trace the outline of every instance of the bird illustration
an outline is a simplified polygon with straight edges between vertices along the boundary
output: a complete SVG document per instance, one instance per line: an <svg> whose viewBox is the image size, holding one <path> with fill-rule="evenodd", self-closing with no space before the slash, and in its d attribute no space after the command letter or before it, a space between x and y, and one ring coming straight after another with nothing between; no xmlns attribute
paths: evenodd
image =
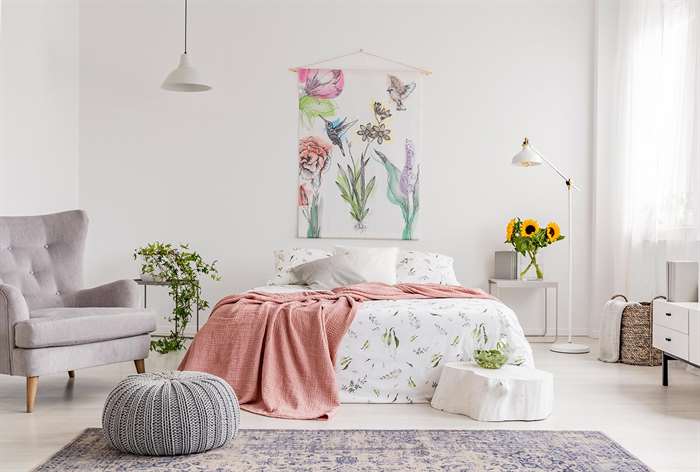
<svg viewBox="0 0 700 472"><path fill-rule="evenodd" d="M404 102L408 97L416 88L416 82L405 84L397 77L393 75L388 75L388 86L387 91L391 100L395 102L397 111L402 111L406 109Z"/></svg>
<svg viewBox="0 0 700 472"><path fill-rule="evenodd" d="M354 120L348 123L346 117L342 119L338 118L331 121L323 117L321 117L325 122L325 127L327 135L331 143L339 147L342 155L345 157L345 153L342 139L352 126L356 124L358 120Z"/></svg>

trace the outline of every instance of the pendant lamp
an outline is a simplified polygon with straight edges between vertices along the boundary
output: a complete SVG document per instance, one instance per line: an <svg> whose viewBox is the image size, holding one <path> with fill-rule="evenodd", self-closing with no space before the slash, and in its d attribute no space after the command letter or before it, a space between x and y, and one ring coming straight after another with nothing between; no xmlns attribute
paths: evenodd
<svg viewBox="0 0 700 472"><path fill-rule="evenodd" d="M187 30L188 8L188 0L184 0L184 51L181 55L177 68L170 72L161 86L162 89L171 91L184 92L198 92L207 91L212 88L202 81L196 69L191 65L188 54L187 47Z"/></svg>

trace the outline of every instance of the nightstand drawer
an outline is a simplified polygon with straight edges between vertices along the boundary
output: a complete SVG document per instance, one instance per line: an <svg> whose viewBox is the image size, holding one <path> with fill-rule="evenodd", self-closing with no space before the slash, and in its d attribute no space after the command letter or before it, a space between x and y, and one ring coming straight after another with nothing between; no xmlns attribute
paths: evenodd
<svg viewBox="0 0 700 472"><path fill-rule="evenodd" d="M657 348L679 358L684 359L688 359L689 346L688 335L657 324L653 325L653 345Z"/></svg>
<svg viewBox="0 0 700 472"><path fill-rule="evenodd" d="M689 310L672 303L669 303L662 300L655 300L653 308L653 323L682 333L688 334L688 314Z"/></svg>

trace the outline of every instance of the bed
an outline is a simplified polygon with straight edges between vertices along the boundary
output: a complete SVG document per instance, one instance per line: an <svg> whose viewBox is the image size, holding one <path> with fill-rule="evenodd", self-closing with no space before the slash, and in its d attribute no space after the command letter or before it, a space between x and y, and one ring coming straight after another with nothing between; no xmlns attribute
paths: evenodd
<svg viewBox="0 0 700 472"><path fill-rule="evenodd" d="M442 299L377 300L362 303L339 348L336 365L337 382L343 403L412 403L429 402L437 385L442 366L447 362L470 359L477 343L476 336L486 335L489 346L499 340L507 342L509 352L509 363L534 366L531 348L513 311L498 300L446 298ZM310 290L304 285L268 285L251 290L272 293L288 293Z"/></svg>

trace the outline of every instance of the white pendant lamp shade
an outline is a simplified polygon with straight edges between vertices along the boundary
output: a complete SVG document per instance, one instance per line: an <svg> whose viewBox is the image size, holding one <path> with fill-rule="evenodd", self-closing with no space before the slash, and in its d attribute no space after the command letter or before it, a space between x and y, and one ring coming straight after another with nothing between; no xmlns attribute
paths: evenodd
<svg viewBox="0 0 700 472"><path fill-rule="evenodd" d="M542 164L542 159L537 153L533 151L529 144L529 142L526 137L523 143L521 151L513 157L512 162L513 165L525 167L533 166Z"/></svg>
<svg viewBox="0 0 700 472"><path fill-rule="evenodd" d="M166 90L184 92L198 92L210 90L211 86L203 83L196 69L191 66L187 53L183 53L180 57L179 65L167 76L161 87Z"/></svg>
<svg viewBox="0 0 700 472"><path fill-rule="evenodd" d="M188 0L184 0L184 52L181 54L179 64L166 78L160 87L165 90L181 92L201 92L210 90L212 87L204 83L200 77L196 69L191 65L188 54L187 43L188 11Z"/></svg>

